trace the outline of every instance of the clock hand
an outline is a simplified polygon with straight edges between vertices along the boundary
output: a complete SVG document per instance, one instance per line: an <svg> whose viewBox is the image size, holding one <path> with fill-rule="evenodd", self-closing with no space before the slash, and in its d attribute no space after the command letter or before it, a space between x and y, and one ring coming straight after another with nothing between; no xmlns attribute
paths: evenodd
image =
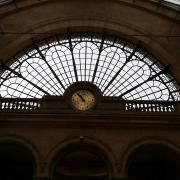
<svg viewBox="0 0 180 180"><path fill-rule="evenodd" d="M84 103L85 101L86 100L82 97L83 96L78 93L76 93L81 99Z"/></svg>

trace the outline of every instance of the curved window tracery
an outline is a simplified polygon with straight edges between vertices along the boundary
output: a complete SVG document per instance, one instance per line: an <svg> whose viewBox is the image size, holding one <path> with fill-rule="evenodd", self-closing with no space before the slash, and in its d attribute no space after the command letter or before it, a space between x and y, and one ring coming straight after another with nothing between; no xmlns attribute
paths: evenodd
<svg viewBox="0 0 180 180"><path fill-rule="evenodd" d="M170 74L168 68L162 65L150 54L138 45L131 44L116 37L103 35L94 33L73 33L71 34L55 36L37 43L33 42L32 46L23 50L21 53L11 59L8 63L1 66L0 85L0 93L2 97L13 98L40 98L46 95L62 95L69 86L74 83L80 81L90 82L96 85L102 92L104 96L118 96L127 100L157 100L176 101L180 99L179 88L174 78Z"/></svg>

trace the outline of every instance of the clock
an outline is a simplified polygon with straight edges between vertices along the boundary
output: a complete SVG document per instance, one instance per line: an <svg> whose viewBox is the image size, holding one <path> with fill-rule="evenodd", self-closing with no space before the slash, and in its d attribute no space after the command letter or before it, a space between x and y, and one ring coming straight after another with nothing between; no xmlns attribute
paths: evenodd
<svg viewBox="0 0 180 180"><path fill-rule="evenodd" d="M95 109L100 101L102 94L98 87L93 84L89 82L77 82L73 84L66 89L64 96L69 107L73 108L73 109L78 111L79 112L85 112L92 109Z"/></svg>
<svg viewBox="0 0 180 180"><path fill-rule="evenodd" d="M75 91L74 91L71 97L71 103L74 108L80 111L85 111L90 109L94 107L96 102L96 98L93 92L87 89L79 89Z"/></svg>

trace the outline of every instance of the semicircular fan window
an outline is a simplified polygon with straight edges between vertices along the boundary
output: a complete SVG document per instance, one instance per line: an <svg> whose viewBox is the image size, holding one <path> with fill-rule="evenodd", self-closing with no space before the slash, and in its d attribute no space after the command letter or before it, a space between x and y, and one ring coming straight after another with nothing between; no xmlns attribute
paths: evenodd
<svg viewBox="0 0 180 180"><path fill-rule="evenodd" d="M162 65L150 54L138 45L131 44L116 37L103 35L94 33L73 33L71 34L59 35L42 41L37 43L33 42L32 46L23 50L22 52L11 59L8 63L1 66L0 93L2 97L13 98L40 98L46 95L62 95L71 84L81 81L90 82L96 85L102 92L104 96L118 96L127 100L156 100L175 101L180 99L179 89L177 84L173 77L170 74L168 68Z"/></svg>

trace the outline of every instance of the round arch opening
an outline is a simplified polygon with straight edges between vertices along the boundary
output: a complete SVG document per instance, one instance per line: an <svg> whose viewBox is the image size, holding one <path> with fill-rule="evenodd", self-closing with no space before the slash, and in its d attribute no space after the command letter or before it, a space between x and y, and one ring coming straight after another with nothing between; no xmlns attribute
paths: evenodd
<svg viewBox="0 0 180 180"><path fill-rule="evenodd" d="M34 158L32 156L31 152L22 145L18 144L14 142L4 142L0 143L0 179L9 180L33 180L34 172L34 161L33 163Z"/></svg>
<svg viewBox="0 0 180 180"><path fill-rule="evenodd" d="M168 147L165 147L161 145L157 144L152 144L150 145L145 145L136 149L131 155L129 159L128 168L128 179L131 180L157 180L161 179L166 180L179 180L180 178L180 157L173 150Z"/></svg>
<svg viewBox="0 0 180 180"><path fill-rule="evenodd" d="M81 180L85 179L90 180L104 180L108 178L108 170L107 165L104 159L98 154L100 153L95 153L94 151L84 148L75 148L58 155L59 157L57 161L55 163L54 168L52 172L52 179L55 180L61 179L64 180L77 180L75 179Z"/></svg>

